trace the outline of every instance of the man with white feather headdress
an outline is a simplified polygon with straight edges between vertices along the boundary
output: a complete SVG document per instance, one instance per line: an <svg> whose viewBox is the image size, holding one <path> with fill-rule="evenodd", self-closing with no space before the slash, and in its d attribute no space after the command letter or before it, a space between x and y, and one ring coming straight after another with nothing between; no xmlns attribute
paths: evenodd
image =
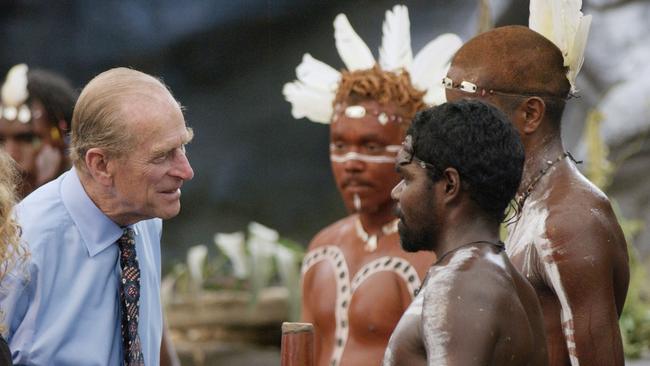
<svg viewBox="0 0 650 366"><path fill-rule="evenodd" d="M21 180L19 187L19 196L24 197L40 186L54 179L70 167L69 159L66 155L67 144L67 136L77 93L66 79L49 71L29 68L26 64L18 64L10 69L0 91L0 144L18 164Z"/></svg>
<svg viewBox="0 0 650 366"><path fill-rule="evenodd" d="M515 26L501 27L479 35L465 44L454 57L450 70L443 80L450 101L466 98L476 98L493 103L507 114L520 133L526 153L525 168L517 199L521 210L509 230L506 246L511 261L536 289L544 313L550 365L624 365L624 359L618 320L624 304L629 281L629 269L625 238L607 197L579 172L571 156L564 148L561 137L561 119L566 100L576 93L576 78L582 63L591 17L581 14L582 0L530 0L530 28Z"/></svg>
<svg viewBox="0 0 650 366"><path fill-rule="evenodd" d="M444 90L439 83L453 54L461 45L461 40L453 34L442 35L428 44L414 58L411 51L408 9L404 6L396 6L387 12L383 27L383 38L377 63L368 47L353 30L345 15L339 14L334 21L336 47L347 69L340 72L306 54L296 70L298 80L284 86L283 93L292 106L292 116L330 125L330 158L336 183L350 215L324 229L316 235L303 262L303 320L314 324L316 340L316 365L376 365L380 364L391 333L416 292L427 269L436 258L432 253L408 254L400 247L393 202L389 194L399 180L394 167L397 152L413 116L424 107L444 102Z"/></svg>

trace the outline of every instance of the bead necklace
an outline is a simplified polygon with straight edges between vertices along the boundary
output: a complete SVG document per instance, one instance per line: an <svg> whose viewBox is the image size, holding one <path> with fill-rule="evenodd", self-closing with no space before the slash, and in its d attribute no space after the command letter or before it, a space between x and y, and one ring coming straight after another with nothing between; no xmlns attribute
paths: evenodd
<svg viewBox="0 0 650 366"><path fill-rule="evenodd" d="M369 235L364 229L358 215L355 222L356 236L364 242L364 249L368 252L374 252L377 247L378 238L378 234ZM395 219L390 222L382 226L381 232L384 236L392 234L398 232L398 225L399 219Z"/></svg>
<svg viewBox="0 0 650 366"><path fill-rule="evenodd" d="M521 208L526 199L530 196L536 185L546 173L550 170L552 166L561 161L565 158L571 155L567 152L563 152L562 154L558 156L555 160L548 160L544 163L546 163L546 167L540 170L538 174L531 182L523 193L516 195L516 201L519 208Z"/></svg>

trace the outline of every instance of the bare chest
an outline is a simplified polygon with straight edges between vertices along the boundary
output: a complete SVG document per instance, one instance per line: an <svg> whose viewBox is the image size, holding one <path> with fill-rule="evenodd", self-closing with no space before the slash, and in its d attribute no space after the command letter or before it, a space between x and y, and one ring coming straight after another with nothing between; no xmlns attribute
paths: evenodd
<svg viewBox="0 0 650 366"><path fill-rule="evenodd" d="M306 299L306 303L311 307L311 311L323 332L322 337L334 337L334 347L331 358L333 365L338 365L350 339L354 339L354 345L365 339L388 339L406 306L401 299L405 288L412 295L420 287L420 279L414 267L404 258L397 256L379 256L356 260L352 257L349 261L338 246L324 246L309 252L303 261L302 275L305 282L311 286L310 294L320 294L319 298Z"/></svg>

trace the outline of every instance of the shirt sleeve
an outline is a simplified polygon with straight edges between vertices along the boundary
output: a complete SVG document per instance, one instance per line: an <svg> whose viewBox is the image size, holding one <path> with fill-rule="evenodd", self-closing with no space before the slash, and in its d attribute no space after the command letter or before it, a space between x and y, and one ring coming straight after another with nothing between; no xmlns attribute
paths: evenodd
<svg viewBox="0 0 650 366"><path fill-rule="evenodd" d="M36 275L35 271L31 270L32 266L28 258L26 261L16 265L4 277L0 286L0 305L2 333L10 344L17 330L24 320L30 302L33 297L34 288L32 285Z"/></svg>

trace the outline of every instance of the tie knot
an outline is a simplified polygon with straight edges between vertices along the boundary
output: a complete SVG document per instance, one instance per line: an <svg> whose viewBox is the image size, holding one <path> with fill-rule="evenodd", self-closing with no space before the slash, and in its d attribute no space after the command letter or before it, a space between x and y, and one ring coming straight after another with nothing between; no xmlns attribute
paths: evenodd
<svg viewBox="0 0 650 366"><path fill-rule="evenodd" d="M124 229L123 227L123 232L122 236L118 239L118 244L121 250L128 248L132 248L135 244L134 235L134 231L133 229L129 227L125 227Z"/></svg>

